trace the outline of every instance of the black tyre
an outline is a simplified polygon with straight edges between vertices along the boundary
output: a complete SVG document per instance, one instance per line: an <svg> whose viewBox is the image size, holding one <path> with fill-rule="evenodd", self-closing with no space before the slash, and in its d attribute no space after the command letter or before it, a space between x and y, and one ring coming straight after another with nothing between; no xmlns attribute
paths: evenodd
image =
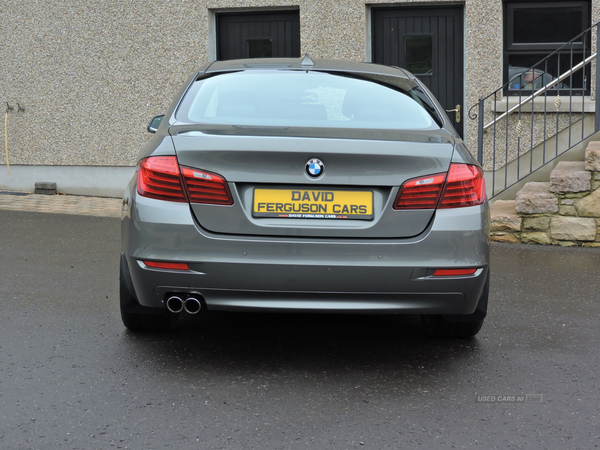
<svg viewBox="0 0 600 450"><path fill-rule="evenodd" d="M178 318L176 314L167 313L157 314L146 314L130 313L121 309L121 316L123 324L131 331L136 332L146 332L169 331L176 329Z"/></svg>
<svg viewBox="0 0 600 450"><path fill-rule="evenodd" d="M428 335L436 337L453 338L466 338L474 336L479 332L483 324L483 320L474 320L462 322L453 322L449 321L442 316L436 315L422 315L422 325L424 332Z"/></svg>
<svg viewBox="0 0 600 450"><path fill-rule="evenodd" d="M489 272L477 307L474 313L467 315L457 315L453 316L449 315L422 315L421 320L423 329L426 334L434 337L455 338L469 338L475 336L481 329L487 313L487 308L489 293Z"/></svg>
<svg viewBox="0 0 600 450"><path fill-rule="evenodd" d="M145 332L168 331L175 329L180 315L171 313L166 310L158 310L154 308L148 308L140 305L136 298L132 294L126 281L127 274L126 263L124 263L122 257L121 262L120 285L120 308L122 321L125 327L134 332Z"/></svg>

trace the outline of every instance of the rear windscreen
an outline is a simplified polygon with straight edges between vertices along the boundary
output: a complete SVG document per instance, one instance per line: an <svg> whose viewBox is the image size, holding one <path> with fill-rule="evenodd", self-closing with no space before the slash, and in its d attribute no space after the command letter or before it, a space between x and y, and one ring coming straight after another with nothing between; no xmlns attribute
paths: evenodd
<svg viewBox="0 0 600 450"><path fill-rule="evenodd" d="M394 86L381 82L381 76L375 80L315 71L258 71L254 70L214 75L195 82L188 91L177 112L176 117L178 121L211 125L229 125L250 126L384 129L414 130L439 129L439 120L427 96L415 82L394 77Z"/></svg>

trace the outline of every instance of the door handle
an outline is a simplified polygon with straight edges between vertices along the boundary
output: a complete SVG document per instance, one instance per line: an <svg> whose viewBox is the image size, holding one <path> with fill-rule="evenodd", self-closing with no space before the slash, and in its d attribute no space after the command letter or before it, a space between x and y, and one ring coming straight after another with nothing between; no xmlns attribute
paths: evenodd
<svg viewBox="0 0 600 450"><path fill-rule="evenodd" d="M446 110L446 112L454 112L456 113L455 118L456 123L460 123L461 119L461 105L459 104L457 104L455 108L456 109Z"/></svg>

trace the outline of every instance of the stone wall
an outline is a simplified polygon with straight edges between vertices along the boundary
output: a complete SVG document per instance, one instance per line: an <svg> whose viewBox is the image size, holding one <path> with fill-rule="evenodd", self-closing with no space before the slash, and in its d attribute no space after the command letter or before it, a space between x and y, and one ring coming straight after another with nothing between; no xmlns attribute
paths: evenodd
<svg viewBox="0 0 600 450"><path fill-rule="evenodd" d="M491 241L498 242L570 246L600 247L600 142L592 142L587 146L585 162L560 162L552 172L548 183L528 183L517 193L516 201L496 201L492 207Z"/></svg>

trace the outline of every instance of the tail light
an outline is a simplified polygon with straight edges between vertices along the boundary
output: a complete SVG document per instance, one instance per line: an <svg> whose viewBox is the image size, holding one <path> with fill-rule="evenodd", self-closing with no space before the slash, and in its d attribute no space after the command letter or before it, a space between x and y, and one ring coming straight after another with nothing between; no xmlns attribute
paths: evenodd
<svg viewBox="0 0 600 450"><path fill-rule="evenodd" d="M394 203L395 210L411 209L457 208L482 204L485 200L485 184L482 171L478 166L452 163L447 174L436 174L409 180L402 185Z"/></svg>
<svg viewBox="0 0 600 450"><path fill-rule="evenodd" d="M182 166L181 169L187 190L188 195L191 203L199 203L225 205L233 205L232 197L225 179L219 175L212 173L188 167Z"/></svg>
<svg viewBox="0 0 600 450"><path fill-rule="evenodd" d="M451 164L443 197L441 202L438 208L451 208L471 206L482 204L485 200L485 183L483 177L483 172L478 166L463 164Z"/></svg>
<svg viewBox="0 0 600 450"><path fill-rule="evenodd" d="M163 200L179 202L186 202L210 204L229 205L233 204L232 197L225 179L219 175L184 166L180 168L176 156L157 156L143 159L139 164L137 183L137 190L140 195L147 197Z"/></svg>
<svg viewBox="0 0 600 450"><path fill-rule="evenodd" d="M172 156L165 156L163 157L152 157L146 158L140 161L137 181L137 190L140 195L161 200L180 202L188 202L182 186L178 163L176 157Z"/></svg>
<svg viewBox="0 0 600 450"><path fill-rule="evenodd" d="M403 184L399 191L394 204L394 209L433 209L437 206L444 184L446 174L442 173L409 180Z"/></svg>

